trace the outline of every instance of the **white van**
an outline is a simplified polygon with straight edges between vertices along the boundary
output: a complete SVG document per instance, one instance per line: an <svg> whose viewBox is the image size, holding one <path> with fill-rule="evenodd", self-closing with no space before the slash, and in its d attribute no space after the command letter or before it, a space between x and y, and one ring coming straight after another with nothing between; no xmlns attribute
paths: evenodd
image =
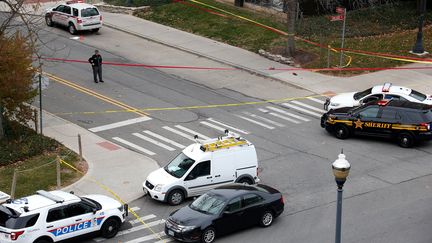
<svg viewBox="0 0 432 243"><path fill-rule="evenodd" d="M185 198L200 195L218 186L235 182L242 183L254 184L259 182L258 173L258 164L256 151L254 145L248 141L226 130L226 136L216 138L192 144L187 147L166 166L150 173L147 179L143 184L143 189L146 194L148 193L154 200L165 201L172 205L179 205Z"/></svg>

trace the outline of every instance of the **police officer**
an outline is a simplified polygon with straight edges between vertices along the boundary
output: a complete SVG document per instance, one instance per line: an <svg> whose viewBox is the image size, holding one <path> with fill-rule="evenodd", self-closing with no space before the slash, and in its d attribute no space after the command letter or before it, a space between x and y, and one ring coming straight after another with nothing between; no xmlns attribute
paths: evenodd
<svg viewBox="0 0 432 243"><path fill-rule="evenodd" d="M95 50L95 54L90 57L88 61L92 66L93 74L95 83L98 83L97 76L99 77L99 81L102 82L104 82L102 78L102 58L98 50Z"/></svg>

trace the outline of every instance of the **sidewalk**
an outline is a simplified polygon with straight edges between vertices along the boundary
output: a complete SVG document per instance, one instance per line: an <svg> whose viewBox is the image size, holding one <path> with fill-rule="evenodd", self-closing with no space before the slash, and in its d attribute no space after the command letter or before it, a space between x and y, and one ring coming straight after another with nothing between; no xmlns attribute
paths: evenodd
<svg viewBox="0 0 432 243"><path fill-rule="evenodd" d="M75 191L78 195L93 194L103 194L113 197L110 193L100 187L91 180L96 180L106 186L117 194L124 202L129 202L143 196L142 185L149 173L159 167L156 161L138 153L114 144L79 126L44 111L43 118L43 134L55 139L78 154L79 153L78 142L78 133L81 136L83 155L89 166L87 174L79 181L63 189L66 191Z"/></svg>

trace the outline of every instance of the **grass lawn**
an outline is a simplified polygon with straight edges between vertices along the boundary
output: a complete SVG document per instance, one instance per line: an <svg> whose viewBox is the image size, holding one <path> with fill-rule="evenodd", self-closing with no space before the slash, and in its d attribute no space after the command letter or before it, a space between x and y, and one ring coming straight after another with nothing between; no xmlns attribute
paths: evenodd
<svg viewBox="0 0 432 243"><path fill-rule="evenodd" d="M201 8L205 8L215 12L217 11L186 0L185 4L173 2L152 7L150 12L139 15L139 17L223 42L255 52L261 49L273 52L283 50L287 38L256 25L224 13L225 17L209 13ZM347 12L345 48L413 57L409 52L415 43L418 23L418 16L415 11L415 1L376 7ZM341 33L342 21L330 22L327 16L311 16L304 18L297 22L296 29L296 36L310 40L325 46L330 45L337 48L341 45ZM275 16L210 0L199 0L199 1L278 29L286 32L285 19ZM307 52L315 58L301 62L302 66L308 68L322 68L327 67L327 49L317 47L298 40L295 47L303 53ZM391 67L406 64L406 62L392 60L376 57L364 56L356 54L348 54L353 58L350 67ZM431 28L426 27L424 31L424 50L432 50ZM330 53L330 66L335 68L339 63L339 53ZM121 4L120 0L106 0L106 2ZM425 19L430 19L432 14L428 13Z"/></svg>

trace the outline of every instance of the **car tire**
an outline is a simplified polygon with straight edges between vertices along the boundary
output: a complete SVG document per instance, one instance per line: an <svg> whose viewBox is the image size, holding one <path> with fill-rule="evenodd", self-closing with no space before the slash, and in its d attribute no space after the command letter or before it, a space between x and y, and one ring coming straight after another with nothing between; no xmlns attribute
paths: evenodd
<svg viewBox="0 0 432 243"><path fill-rule="evenodd" d="M47 16L45 18L47 26L52 27L54 26L54 24L51 17Z"/></svg>
<svg viewBox="0 0 432 243"><path fill-rule="evenodd" d="M103 224L100 231L102 237L109 239L109 238L113 238L118 232L120 228L120 221L114 218L108 218Z"/></svg>
<svg viewBox="0 0 432 243"><path fill-rule="evenodd" d="M184 200L185 197L183 192L182 191L177 189L172 191L168 194L167 201L170 205L175 206L181 204Z"/></svg>
<svg viewBox="0 0 432 243"><path fill-rule="evenodd" d="M77 30L73 23L69 23L68 29L70 34L74 35L77 34Z"/></svg>
<svg viewBox="0 0 432 243"><path fill-rule="evenodd" d="M268 227L272 224L274 219L274 215L272 211L268 210L267 210L261 215L259 223L261 227Z"/></svg>
<svg viewBox="0 0 432 243"><path fill-rule="evenodd" d="M409 133L403 132L398 135L397 139L399 146L403 147L404 148L409 148L413 146L414 142L414 136Z"/></svg>
<svg viewBox="0 0 432 243"><path fill-rule="evenodd" d="M51 243L53 242L46 239L40 239L33 242L36 243Z"/></svg>
<svg viewBox="0 0 432 243"><path fill-rule="evenodd" d="M96 33L99 31L99 28L95 28L97 29L92 29L91 32Z"/></svg>
<svg viewBox="0 0 432 243"><path fill-rule="evenodd" d="M339 139L346 139L350 136L350 132L347 126L339 124L340 125L336 125L334 130L335 136Z"/></svg>
<svg viewBox="0 0 432 243"><path fill-rule="evenodd" d="M245 184L245 183L249 185L251 185L254 183L248 178L243 178L239 180L238 183Z"/></svg>
<svg viewBox="0 0 432 243"><path fill-rule="evenodd" d="M201 242L204 243L211 243L215 241L216 236L216 232L214 228L212 227L207 227L203 232L201 236Z"/></svg>

